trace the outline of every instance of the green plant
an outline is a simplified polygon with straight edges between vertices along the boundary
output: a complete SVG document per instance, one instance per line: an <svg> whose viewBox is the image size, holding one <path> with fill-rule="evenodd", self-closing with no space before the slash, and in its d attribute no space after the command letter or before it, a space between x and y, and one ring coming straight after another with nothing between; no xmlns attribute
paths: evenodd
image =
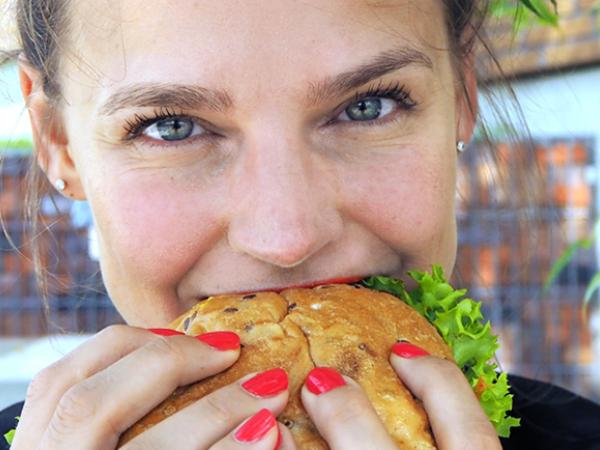
<svg viewBox="0 0 600 450"><path fill-rule="evenodd" d="M7 139L2 139L0 136L0 155L9 151L14 152L25 153L29 153L33 147L33 143L30 138Z"/></svg>
<svg viewBox="0 0 600 450"><path fill-rule="evenodd" d="M600 228L600 218L595 224L590 235L571 244L567 248L559 257L551 268L543 286L543 290L546 292L558 276L572 260L577 252L581 250L590 249L597 238ZM592 278L589 283L584 294L583 304L584 312L585 313L594 293L600 288L600 269Z"/></svg>
<svg viewBox="0 0 600 450"><path fill-rule="evenodd" d="M11 430L4 434L4 438L10 447L11 444L12 446L12 441L14 440L14 436L16 431L16 429L11 429ZM20 420L20 416L18 416L14 418L16 419L14 420L18 421Z"/></svg>
<svg viewBox="0 0 600 450"><path fill-rule="evenodd" d="M516 31L522 26L534 20L545 25L558 26L557 0L492 0L490 6L492 15L498 17L508 16L514 18L513 26Z"/></svg>

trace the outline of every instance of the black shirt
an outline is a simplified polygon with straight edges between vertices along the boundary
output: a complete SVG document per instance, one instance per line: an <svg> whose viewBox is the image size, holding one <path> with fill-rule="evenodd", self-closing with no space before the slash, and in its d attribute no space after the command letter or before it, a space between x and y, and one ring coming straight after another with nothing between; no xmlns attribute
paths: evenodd
<svg viewBox="0 0 600 450"><path fill-rule="evenodd" d="M512 429L510 439L501 439L504 450L538 449L543 450L600 450L600 405L564 389L550 384L513 375L509 375L509 381L513 395L513 407L512 416L521 418L521 426Z"/></svg>
<svg viewBox="0 0 600 450"><path fill-rule="evenodd" d="M600 450L600 405L566 390L549 384L509 374L509 381L514 395L512 416L521 418L521 426L512 430L510 439L501 439L504 450ZM15 417L20 414L23 403L18 403L0 412L0 450L8 450L8 446L2 437L8 431L16 426Z"/></svg>

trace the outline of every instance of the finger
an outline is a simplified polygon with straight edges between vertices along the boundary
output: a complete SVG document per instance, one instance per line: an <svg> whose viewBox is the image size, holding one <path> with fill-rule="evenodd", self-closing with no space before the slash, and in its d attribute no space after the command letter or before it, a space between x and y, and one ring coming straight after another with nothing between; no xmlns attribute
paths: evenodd
<svg viewBox="0 0 600 450"><path fill-rule="evenodd" d="M450 450L466 448L502 449L496 432L479 404L478 400L464 375L454 363L443 359L430 356L423 350L411 344L401 343L394 345L390 358L391 364L402 381L416 397L423 402L438 447L442 450Z"/></svg>
<svg viewBox="0 0 600 450"><path fill-rule="evenodd" d="M121 325L115 325L106 328L88 340L55 363L38 373L28 387L26 399L17 430L13 446L20 449L35 449L60 399L69 388L97 372L104 369L131 352L148 342L156 336L147 330ZM27 433L20 433L20 429L27 430Z"/></svg>
<svg viewBox="0 0 600 450"><path fill-rule="evenodd" d="M397 450L395 445L360 386L350 378L342 376L332 368L319 367L314 369L310 372L302 389L301 396L303 404L305 408L321 434L333 450L346 450L372 448L376 448L380 450Z"/></svg>
<svg viewBox="0 0 600 450"><path fill-rule="evenodd" d="M117 442L119 435L173 392L177 388L222 371L236 360L239 354L239 339L233 332L203 334L196 339L188 336L156 336L143 346L106 368L68 389L59 402L42 438L41 448L112 448ZM222 337L221 344L234 336L238 340L234 349L222 349L214 337ZM204 343L207 338L211 338L211 345Z"/></svg>
<svg viewBox="0 0 600 450"><path fill-rule="evenodd" d="M264 408L246 420L225 437L210 447L210 450L271 450L280 448L282 439L278 424L274 416L269 409Z"/></svg>
<svg viewBox="0 0 600 450"><path fill-rule="evenodd" d="M281 443L280 450L297 450L297 447L292 435L291 431L282 423L278 422L279 431L281 434Z"/></svg>
<svg viewBox="0 0 600 450"><path fill-rule="evenodd" d="M145 448L176 448L181 450L206 448L225 436L245 419L264 408L276 415L283 411L288 400L288 378L286 373L281 367L259 373L249 374L238 381L215 391L166 419L139 435L123 447L122 450Z"/></svg>

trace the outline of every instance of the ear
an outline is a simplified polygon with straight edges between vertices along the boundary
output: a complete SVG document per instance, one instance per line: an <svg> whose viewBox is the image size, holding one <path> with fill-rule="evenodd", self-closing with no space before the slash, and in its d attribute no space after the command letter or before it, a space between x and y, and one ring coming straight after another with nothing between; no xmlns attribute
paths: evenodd
<svg viewBox="0 0 600 450"><path fill-rule="evenodd" d="M59 112L55 109L45 93L43 87L43 78L39 71L30 64L24 57L20 57L18 66L21 91L29 114L36 157L39 165L45 173L52 185L59 179L65 180L66 188L61 193L75 200L85 200L85 196L78 172L70 155L68 141Z"/></svg>
<svg viewBox="0 0 600 450"><path fill-rule="evenodd" d="M466 143L470 142L473 136L478 110L478 99L477 78L474 63L474 52L471 52L463 58L462 63L463 80L464 86L459 85L457 91L457 141L462 141Z"/></svg>

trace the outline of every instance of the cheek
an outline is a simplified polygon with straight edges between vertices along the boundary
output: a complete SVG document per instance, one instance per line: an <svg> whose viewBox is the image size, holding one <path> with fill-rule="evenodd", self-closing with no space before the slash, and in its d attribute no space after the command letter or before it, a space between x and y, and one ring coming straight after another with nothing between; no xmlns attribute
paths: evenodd
<svg viewBox="0 0 600 450"><path fill-rule="evenodd" d="M91 198L91 202L94 209L102 245L102 259L104 265L113 265L104 272L113 274L118 267L118 272L128 279L165 287L177 282L190 268L214 243L220 232L219 223L214 201L215 193L210 191L185 191L174 183L155 176L144 180L121 177L119 184Z"/></svg>
<svg viewBox="0 0 600 450"><path fill-rule="evenodd" d="M433 247L446 248L442 240L447 239L452 235L447 232L453 229L455 189L455 157L451 152L429 151L421 147L417 149L404 148L396 156L370 160L370 164L345 173L343 177L344 189L344 204L348 205L346 212L355 220L365 225L390 245L401 252L417 253Z"/></svg>

